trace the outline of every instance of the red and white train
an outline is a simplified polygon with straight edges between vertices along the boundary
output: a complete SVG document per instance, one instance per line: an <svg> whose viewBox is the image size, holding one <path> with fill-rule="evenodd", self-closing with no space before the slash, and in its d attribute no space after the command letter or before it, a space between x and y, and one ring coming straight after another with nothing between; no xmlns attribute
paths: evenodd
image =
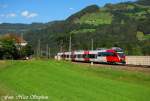
<svg viewBox="0 0 150 101"><path fill-rule="evenodd" d="M125 59L126 57L124 53L121 48L114 47L116 48L108 49L101 49L86 51L83 50L79 51L66 52L58 53L56 57L56 59L61 60L63 59L64 60L78 61L83 62L91 62L102 63L117 64L126 64L126 59Z"/></svg>

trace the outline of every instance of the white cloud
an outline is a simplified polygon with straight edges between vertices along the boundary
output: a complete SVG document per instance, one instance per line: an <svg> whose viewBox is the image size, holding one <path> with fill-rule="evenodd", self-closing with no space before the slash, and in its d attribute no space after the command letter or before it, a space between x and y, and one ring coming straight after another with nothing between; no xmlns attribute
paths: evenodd
<svg viewBox="0 0 150 101"><path fill-rule="evenodd" d="M7 8L9 6L6 4L0 4L0 8Z"/></svg>
<svg viewBox="0 0 150 101"><path fill-rule="evenodd" d="M7 18L12 18L17 16L17 14L15 13L9 13L5 14L0 14L0 17Z"/></svg>
<svg viewBox="0 0 150 101"><path fill-rule="evenodd" d="M69 10L74 10L74 8L69 8Z"/></svg>
<svg viewBox="0 0 150 101"><path fill-rule="evenodd" d="M17 16L16 13L10 13L6 14L7 19L9 17L16 17Z"/></svg>
<svg viewBox="0 0 150 101"><path fill-rule="evenodd" d="M33 18L37 16L38 16L38 14L33 12L30 12L26 10L22 12L21 11L21 16L28 18Z"/></svg>

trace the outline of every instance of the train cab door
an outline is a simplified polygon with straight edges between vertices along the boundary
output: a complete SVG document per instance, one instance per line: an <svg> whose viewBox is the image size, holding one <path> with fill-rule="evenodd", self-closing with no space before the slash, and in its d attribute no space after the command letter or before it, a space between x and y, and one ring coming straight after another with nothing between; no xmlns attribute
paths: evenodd
<svg viewBox="0 0 150 101"><path fill-rule="evenodd" d="M98 61L101 62L107 62L107 58L106 57L103 53L104 52L99 52L97 58Z"/></svg>

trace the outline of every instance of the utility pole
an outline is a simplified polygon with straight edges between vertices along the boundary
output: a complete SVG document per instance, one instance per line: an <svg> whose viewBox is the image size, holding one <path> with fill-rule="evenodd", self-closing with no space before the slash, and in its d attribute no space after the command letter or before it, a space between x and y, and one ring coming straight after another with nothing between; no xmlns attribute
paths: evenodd
<svg viewBox="0 0 150 101"><path fill-rule="evenodd" d="M92 37L91 42L91 50L94 50L93 39Z"/></svg>
<svg viewBox="0 0 150 101"><path fill-rule="evenodd" d="M22 44L23 38L23 34L22 32L20 36L21 40L19 41L18 42L20 51L22 49L21 42Z"/></svg>
<svg viewBox="0 0 150 101"><path fill-rule="evenodd" d="M39 58L41 55L41 42L39 38L38 43L38 49L37 54Z"/></svg>
<svg viewBox="0 0 150 101"><path fill-rule="evenodd" d="M71 35L70 33L69 45L69 52L71 52L72 48L72 40Z"/></svg>
<svg viewBox="0 0 150 101"><path fill-rule="evenodd" d="M46 57L49 58L49 48L47 43L46 48Z"/></svg>
<svg viewBox="0 0 150 101"><path fill-rule="evenodd" d="M60 52L63 52L63 40L61 40L60 47Z"/></svg>
<svg viewBox="0 0 150 101"><path fill-rule="evenodd" d="M91 42L91 50L94 50L93 39L92 37ZM91 66L93 66L93 62L91 62Z"/></svg>
<svg viewBox="0 0 150 101"><path fill-rule="evenodd" d="M21 35L22 40L24 37L22 32Z"/></svg>
<svg viewBox="0 0 150 101"><path fill-rule="evenodd" d="M48 57L49 59L51 54L50 53L51 49L49 47L48 50Z"/></svg>
<svg viewBox="0 0 150 101"><path fill-rule="evenodd" d="M72 50L72 42L71 33L70 33L69 46L69 52L73 51ZM69 55L69 59L71 60L71 55Z"/></svg>

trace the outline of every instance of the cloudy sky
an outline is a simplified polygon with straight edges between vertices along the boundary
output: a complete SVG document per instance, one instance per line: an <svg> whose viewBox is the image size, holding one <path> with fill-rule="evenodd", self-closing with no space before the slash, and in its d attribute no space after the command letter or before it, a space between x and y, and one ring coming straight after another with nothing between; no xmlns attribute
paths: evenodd
<svg viewBox="0 0 150 101"><path fill-rule="evenodd" d="M116 3L126 1L135 1L133 0L0 0L0 23L5 23L3 22L12 23L24 23L41 22L47 22L55 20L63 20L70 16L72 14L86 7L87 6L94 4L96 4L100 6L104 6L107 3Z"/></svg>

